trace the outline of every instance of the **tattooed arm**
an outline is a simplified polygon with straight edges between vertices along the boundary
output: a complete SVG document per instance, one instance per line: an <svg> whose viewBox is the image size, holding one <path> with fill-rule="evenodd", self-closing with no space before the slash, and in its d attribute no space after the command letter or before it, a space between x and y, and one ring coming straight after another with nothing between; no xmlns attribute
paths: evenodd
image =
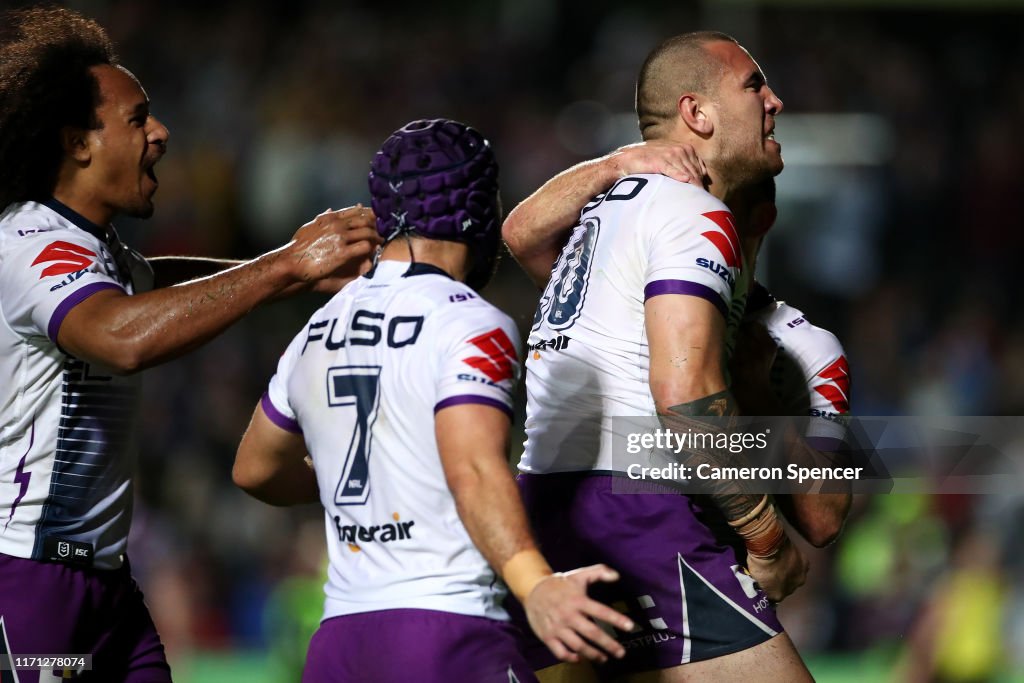
<svg viewBox="0 0 1024 683"><path fill-rule="evenodd" d="M681 431L699 425L706 430L707 423L699 422L697 418L737 416L738 405L726 387L722 362L725 320L713 304L700 297L675 294L666 294L648 299L645 304L645 321L650 352L650 386L658 413L666 427ZM802 584L806 573L806 560L790 542L776 515L775 507L766 495L747 492L740 481L718 480L708 495L729 523L744 540L748 550L748 569L773 601L779 601ZM742 466L742 454L732 454L726 449L707 449L686 454L687 464L694 466L703 463L728 466Z"/></svg>

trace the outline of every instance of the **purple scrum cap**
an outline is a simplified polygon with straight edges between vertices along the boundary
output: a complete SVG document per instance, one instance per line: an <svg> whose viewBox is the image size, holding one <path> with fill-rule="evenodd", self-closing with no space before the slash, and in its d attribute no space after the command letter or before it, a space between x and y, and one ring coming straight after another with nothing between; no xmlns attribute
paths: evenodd
<svg viewBox="0 0 1024 683"><path fill-rule="evenodd" d="M469 245L474 263L466 281L474 289L481 289L494 271L500 237L500 215L498 199L498 167L489 143L477 130L458 122L446 119L413 121L391 135L384 143L373 159L368 180L372 206L377 219L378 233L387 240L405 231L429 238L463 242Z"/></svg>

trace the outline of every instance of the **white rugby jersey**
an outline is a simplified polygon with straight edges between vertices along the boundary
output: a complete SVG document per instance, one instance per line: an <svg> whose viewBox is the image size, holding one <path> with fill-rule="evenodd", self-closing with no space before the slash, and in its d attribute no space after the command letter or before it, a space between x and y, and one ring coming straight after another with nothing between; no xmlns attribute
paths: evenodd
<svg viewBox="0 0 1024 683"><path fill-rule="evenodd" d="M779 348L770 373L771 384L788 415L795 416L808 415L804 436L810 445L822 451L833 451L840 447L847 431L843 416L849 414L850 377L848 365L842 345L832 333L809 322L801 311L775 298L759 283L755 283L748 305L747 317L762 323Z"/></svg>
<svg viewBox="0 0 1024 683"><path fill-rule="evenodd" d="M741 246L731 213L724 204L702 189L659 175L628 176L583 209L579 222L556 263L537 310L527 352L527 391L526 448L518 469L524 472L613 471L613 416L656 415L655 403L649 388L649 352L644 320L644 301L659 294L686 294L710 300L727 320L726 355L731 352L735 331L743 315L747 289Z"/></svg>
<svg viewBox="0 0 1024 683"><path fill-rule="evenodd" d="M137 446L136 428L138 377L118 377L101 367L70 357L56 345L61 322L73 307L96 292L110 288L134 294L130 271L145 267L145 261L112 237L110 246L104 236L113 230L101 228L57 201L13 203L0 216L0 374L4 379L0 384L0 553L39 560L52 559L110 569L121 566L129 529L133 498L132 482Z"/></svg>
<svg viewBox="0 0 1024 683"><path fill-rule="evenodd" d="M262 402L264 411L279 427L301 433L314 463L325 516L330 563L324 617L397 608L421 608L507 620L501 604L506 590L464 529L446 481L435 439L435 412L450 406L471 403L492 406L512 415L512 391L519 375L518 334L512 321L466 286L431 265L382 260L372 273L348 285L312 318L286 349Z"/></svg>

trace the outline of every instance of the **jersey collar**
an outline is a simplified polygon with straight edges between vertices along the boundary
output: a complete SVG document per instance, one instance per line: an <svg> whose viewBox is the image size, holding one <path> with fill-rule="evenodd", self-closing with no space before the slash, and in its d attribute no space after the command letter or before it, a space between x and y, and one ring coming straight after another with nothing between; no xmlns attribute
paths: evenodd
<svg viewBox="0 0 1024 683"><path fill-rule="evenodd" d="M72 223L77 227L89 233L103 241L107 241L108 230L97 225L58 200L52 197L40 202Z"/></svg>
<svg viewBox="0 0 1024 683"><path fill-rule="evenodd" d="M449 279L454 279L451 275L442 269L434 265L420 262L411 262L408 267L401 277L408 277L420 275L433 274L440 275ZM380 264L379 263L362 276L369 279L373 278ZM398 261L387 261L393 263L402 263Z"/></svg>

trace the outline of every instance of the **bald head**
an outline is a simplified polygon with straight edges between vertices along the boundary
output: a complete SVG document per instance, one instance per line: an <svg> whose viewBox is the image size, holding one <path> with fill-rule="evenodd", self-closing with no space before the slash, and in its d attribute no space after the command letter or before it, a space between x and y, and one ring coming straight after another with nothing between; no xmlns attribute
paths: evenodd
<svg viewBox="0 0 1024 683"><path fill-rule="evenodd" d="M641 133L645 140L661 137L666 124L674 120L677 114L677 102L682 92L692 92L714 97L723 69L722 61L706 48L707 44L722 41L737 43L735 39L724 33L712 31L699 31L676 36L665 41L652 51L643 64L638 78L636 96L636 107Z"/></svg>

